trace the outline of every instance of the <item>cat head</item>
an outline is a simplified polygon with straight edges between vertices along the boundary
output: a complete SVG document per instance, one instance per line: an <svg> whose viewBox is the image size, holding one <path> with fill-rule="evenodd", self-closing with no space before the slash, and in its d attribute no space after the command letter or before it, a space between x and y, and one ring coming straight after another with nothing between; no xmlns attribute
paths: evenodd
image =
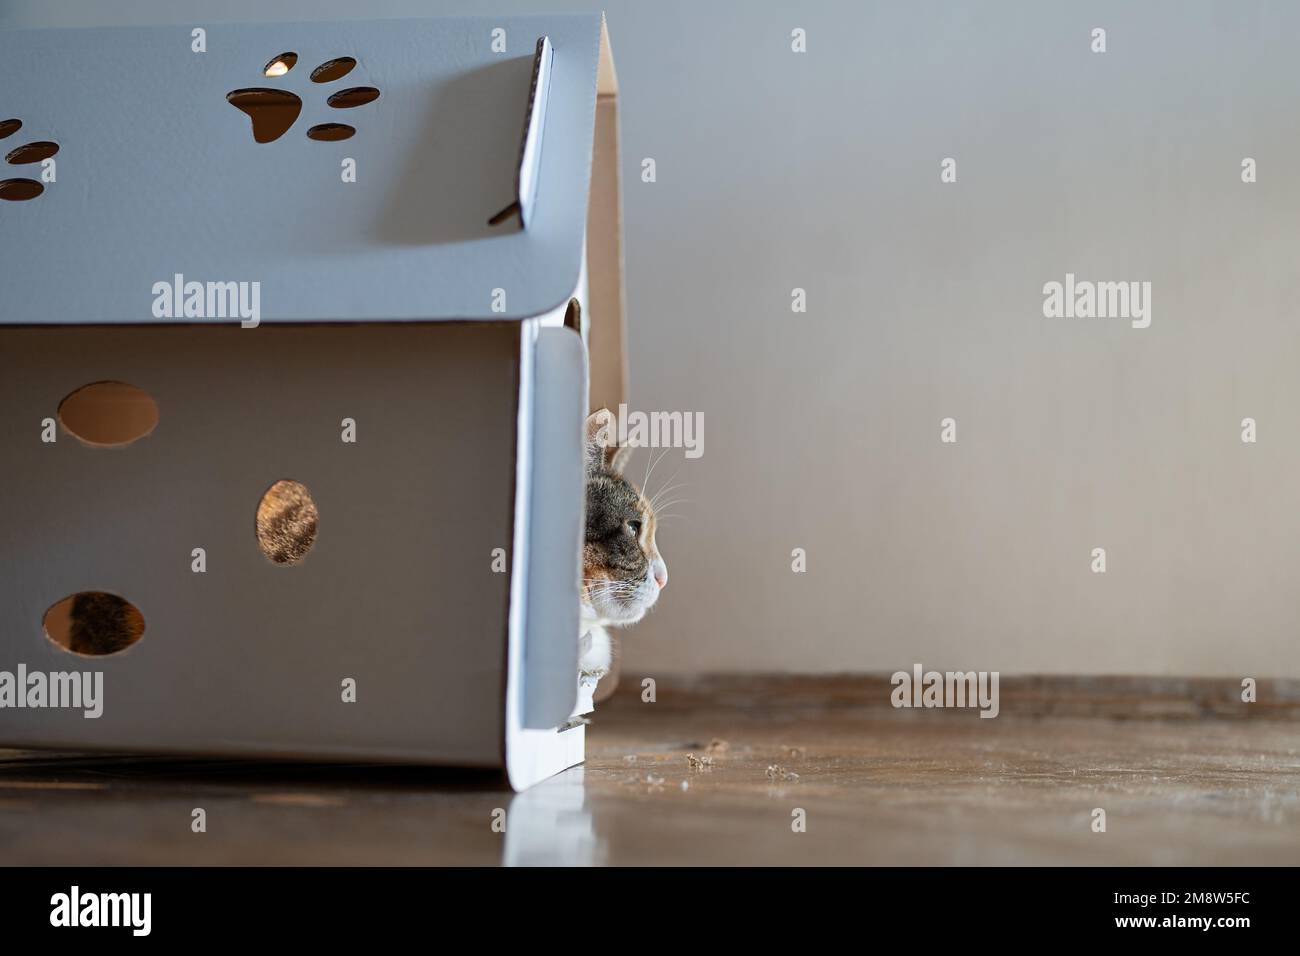
<svg viewBox="0 0 1300 956"><path fill-rule="evenodd" d="M614 415L607 409L598 410L586 420L586 527L582 558L583 569L582 598L585 612L610 624L631 624L639 621L656 602L667 581L667 568L655 542L656 520L652 507L643 494L624 477L623 472L634 448L616 445Z"/></svg>

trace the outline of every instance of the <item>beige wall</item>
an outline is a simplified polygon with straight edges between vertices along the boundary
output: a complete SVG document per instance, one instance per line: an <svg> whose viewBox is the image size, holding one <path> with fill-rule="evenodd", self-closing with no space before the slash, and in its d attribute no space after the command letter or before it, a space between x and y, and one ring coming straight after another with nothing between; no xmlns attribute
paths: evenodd
<svg viewBox="0 0 1300 956"><path fill-rule="evenodd" d="M638 408L699 410L706 417L705 455L695 462L671 455L650 484L680 468L687 498L659 536L672 573L661 609L625 640L629 676L672 670L892 670L912 663L1003 671L1300 676L1300 241L1300 126L1292 122L1299 92L1289 38L1300 34L1297 8L1181 3L1114 6L1074 17L1036 3L948 15L944 5L872 5L866 12L742 17L725 33L683 31L654 72L638 57L619 59L624 98L633 401ZM1070 271L1090 279L1152 281L1154 321L1144 330L1119 320L1044 319L1042 285ZM792 56L784 39L795 22L809 29L809 53ZM659 182L640 184L632 160L655 156ZM1092 26L1108 26L1108 54L1088 51ZM939 161L957 157L958 183L939 184ZM1242 156L1258 159L1259 183L1240 182ZM940 443L940 419L956 418L958 443ZM1244 416L1258 419L1258 444L1239 440ZM791 314L790 292L807 288L808 314ZM793 547L807 549L808 573L790 572ZM1091 573L1092 548L1106 548L1108 573Z"/></svg>

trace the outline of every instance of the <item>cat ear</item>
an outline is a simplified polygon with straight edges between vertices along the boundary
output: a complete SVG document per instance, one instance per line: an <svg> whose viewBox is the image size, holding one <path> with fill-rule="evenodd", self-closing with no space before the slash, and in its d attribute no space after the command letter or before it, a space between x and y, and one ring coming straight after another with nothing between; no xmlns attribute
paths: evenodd
<svg viewBox="0 0 1300 956"><path fill-rule="evenodd" d="M587 419L585 428L586 440L586 465L588 472L602 468L615 474L621 474L634 450L632 446L618 447L616 423L613 413L606 407L593 412Z"/></svg>
<svg viewBox="0 0 1300 956"><path fill-rule="evenodd" d="M621 475L630 459L635 447L631 445L609 448L606 463L607 469L617 475Z"/></svg>
<svg viewBox="0 0 1300 956"><path fill-rule="evenodd" d="M609 447L616 441L614 415L606 408L602 408L588 416L585 426L586 469L590 472L597 470L604 465L610 451L618 451Z"/></svg>

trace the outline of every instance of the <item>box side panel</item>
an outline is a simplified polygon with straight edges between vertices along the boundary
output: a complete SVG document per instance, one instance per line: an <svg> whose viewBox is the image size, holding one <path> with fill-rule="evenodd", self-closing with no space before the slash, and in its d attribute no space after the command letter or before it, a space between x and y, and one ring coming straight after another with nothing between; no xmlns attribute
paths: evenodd
<svg viewBox="0 0 1300 956"><path fill-rule="evenodd" d="M140 751L418 761L500 766L509 575L492 550L511 551L519 326L503 324L465 325L0 329L0 441L6 466L0 478L0 670L103 672L103 714L94 720L71 708L0 710L0 742L7 745L94 747ZM60 426L56 443L42 442L42 424L73 389L105 379L130 382L153 396L161 413L154 433L125 448L88 448ZM103 657L76 656L46 640L41 623L47 609L71 593L87 590L111 591L131 601L145 617L145 635L125 652ZM317 540L300 565L276 566L259 550L254 519L260 497L279 478L305 483L319 510ZM344 701L347 679L355 681L355 702ZM346 419L355 423L355 441L347 441ZM206 569L193 570L201 547Z"/></svg>
<svg viewBox="0 0 1300 956"><path fill-rule="evenodd" d="M586 375L584 351L579 335L569 328L542 328L538 335L535 357L529 587L525 653L524 726L552 730L567 720L575 707L579 628L579 588L584 501L583 430Z"/></svg>
<svg viewBox="0 0 1300 956"><path fill-rule="evenodd" d="M560 653L553 652L555 643L564 641L571 609L566 610L563 597L553 594L537 595L538 607L532 607L533 588L554 586L547 574L541 574L535 586L531 573L535 563L555 559L557 542L537 539L542 550L533 555L533 522L534 454L546 462L555 450L545 447L552 422L538 420L544 414L548 419L562 410L549 400L537 401L539 352L549 351L538 346L544 333L561 333L577 339L564 327L543 328L543 319L525 321L521 326L519 408L517 422L518 448L515 495L516 516L508 654L504 746L507 777L511 786L520 791L584 760L586 734L580 725L561 732L553 727L531 729L526 715L529 680L527 669L527 641L535 637L549 653L548 668L538 678L545 690L534 684L534 691L543 694L544 710L559 709L555 702L573 692L575 673L566 675L554 669ZM530 634L529 614L541 614L544 607L558 616L543 625L539 617ZM571 540L572 527L559 530L562 539ZM540 534L544 534L550 522L545 516L540 523ZM572 629L576 651L576 621ZM569 586L562 586L564 594L572 593ZM563 565L569 566L569 559L562 556Z"/></svg>

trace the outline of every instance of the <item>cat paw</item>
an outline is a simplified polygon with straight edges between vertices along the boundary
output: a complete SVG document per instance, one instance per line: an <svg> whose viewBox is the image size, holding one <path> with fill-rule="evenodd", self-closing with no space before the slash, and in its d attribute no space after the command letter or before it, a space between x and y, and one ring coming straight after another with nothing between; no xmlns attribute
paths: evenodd
<svg viewBox="0 0 1300 956"><path fill-rule="evenodd" d="M579 676L581 681L595 683L607 676L610 670L608 666L587 668L581 669Z"/></svg>
<svg viewBox="0 0 1300 956"><path fill-rule="evenodd" d="M579 656L579 676L581 680L599 681L608 674L612 666L612 641L607 631L600 627L593 627L580 639Z"/></svg>

